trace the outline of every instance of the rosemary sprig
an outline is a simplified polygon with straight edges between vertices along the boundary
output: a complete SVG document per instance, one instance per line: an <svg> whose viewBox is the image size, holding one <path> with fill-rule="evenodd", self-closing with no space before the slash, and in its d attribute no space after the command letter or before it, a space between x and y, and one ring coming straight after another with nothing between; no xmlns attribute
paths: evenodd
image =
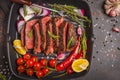
<svg viewBox="0 0 120 80"><path fill-rule="evenodd" d="M86 40L87 41L85 30L84 29L83 34L81 38L81 49L83 52L83 58L87 57L86 56L87 46Z"/></svg>
<svg viewBox="0 0 120 80"><path fill-rule="evenodd" d="M90 21L87 16L83 16L79 15L79 14L73 10L78 9L76 7L69 5L68 5L54 4L48 4L54 9L59 11L63 10L61 11L65 12L66 15L71 18L71 20L75 21L76 22L82 26L83 24L83 22L91 23L91 19Z"/></svg>
<svg viewBox="0 0 120 80"><path fill-rule="evenodd" d="M69 39L69 40L67 44L67 50L69 48L74 39L73 36Z"/></svg>
<svg viewBox="0 0 120 80"><path fill-rule="evenodd" d="M49 31L48 32L49 36L53 38L54 39L56 39L60 37L53 34Z"/></svg>

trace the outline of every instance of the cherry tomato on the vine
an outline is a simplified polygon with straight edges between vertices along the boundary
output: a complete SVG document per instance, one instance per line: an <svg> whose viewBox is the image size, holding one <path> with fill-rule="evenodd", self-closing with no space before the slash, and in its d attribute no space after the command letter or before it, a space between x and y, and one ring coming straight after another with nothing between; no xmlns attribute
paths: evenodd
<svg viewBox="0 0 120 80"><path fill-rule="evenodd" d="M34 70L32 68L28 68L26 71L26 73L28 76L32 76L34 74Z"/></svg>
<svg viewBox="0 0 120 80"><path fill-rule="evenodd" d="M43 77L43 72L41 71L37 71L36 73L36 77L39 78Z"/></svg>
<svg viewBox="0 0 120 80"><path fill-rule="evenodd" d="M34 63L33 61L29 59L30 60L27 60L25 64L26 68L28 68L33 67Z"/></svg>
<svg viewBox="0 0 120 80"><path fill-rule="evenodd" d="M33 67L35 71L39 71L41 67L40 63L39 62L35 62Z"/></svg>
<svg viewBox="0 0 120 80"><path fill-rule="evenodd" d="M32 56L28 53L26 53L23 57L24 60L26 61L30 59L31 57Z"/></svg>
<svg viewBox="0 0 120 80"><path fill-rule="evenodd" d="M57 62L55 59L50 59L49 64L50 67L54 68L56 66Z"/></svg>
<svg viewBox="0 0 120 80"><path fill-rule="evenodd" d="M44 68L42 69L43 75L47 75L50 71L50 69L46 68Z"/></svg>
<svg viewBox="0 0 120 80"><path fill-rule="evenodd" d="M48 63L47 59L44 58L40 60L41 67L42 66L47 66L47 61Z"/></svg>
<svg viewBox="0 0 120 80"><path fill-rule="evenodd" d="M38 62L38 57L36 56L32 56L31 59L33 62Z"/></svg>
<svg viewBox="0 0 120 80"><path fill-rule="evenodd" d="M25 71L25 67L22 65L21 65L17 67L17 71L20 73L23 73Z"/></svg>
<svg viewBox="0 0 120 80"><path fill-rule="evenodd" d="M24 59L22 58L18 58L17 61L17 65L23 65L24 63Z"/></svg>

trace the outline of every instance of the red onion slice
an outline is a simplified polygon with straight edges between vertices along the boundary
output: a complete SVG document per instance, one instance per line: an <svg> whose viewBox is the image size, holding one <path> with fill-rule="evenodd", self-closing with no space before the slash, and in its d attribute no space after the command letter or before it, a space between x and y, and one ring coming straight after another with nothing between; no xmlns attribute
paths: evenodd
<svg viewBox="0 0 120 80"><path fill-rule="evenodd" d="M17 25L17 29L18 33L20 33L22 28L25 23L26 22L22 19L20 19L19 21L18 19Z"/></svg>

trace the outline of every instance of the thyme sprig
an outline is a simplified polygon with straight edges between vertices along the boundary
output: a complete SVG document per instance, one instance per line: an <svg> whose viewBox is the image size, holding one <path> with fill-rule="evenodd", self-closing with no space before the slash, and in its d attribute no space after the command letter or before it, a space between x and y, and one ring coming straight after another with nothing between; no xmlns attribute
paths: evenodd
<svg viewBox="0 0 120 80"><path fill-rule="evenodd" d="M61 11L65 12L66 15L72 20L76 22L82 26L85 26L83 24L84 22L91 23L91 19L90 21L87 16L82 16L73 10L77 9L78 8L70 5L68 5L54 4L48 4L54 9L59 11L63 10Z"/></svg>

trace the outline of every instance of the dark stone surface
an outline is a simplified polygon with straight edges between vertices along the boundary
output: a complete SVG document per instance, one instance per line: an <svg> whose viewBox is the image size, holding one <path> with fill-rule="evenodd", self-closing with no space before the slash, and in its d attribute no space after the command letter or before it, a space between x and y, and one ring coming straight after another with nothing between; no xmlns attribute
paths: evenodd
<svg viewBox="0 0 120 80"><path fill-rule="evenodd" d="M119 78L120 72L120 44L119 46L120 40L120 33L113 32L112 30L111 30L113 26L120 28L120 18L118 17L112 18L104 14L103 5L105 0L86 0L89 4L92 11L93 24L93 28L94 38L93 37L94 42L92 58L90 70L85 76L79 78L73 79L70 80L120 80L120 76ZM6 46L6 34L7 20L10 8L10 6L9 1L5 0L1 0L0 5L1 6L0 9L0 72L5 75L6 75L7 80L22 80L13 76L13 75L10 71L8 64Z"/></svg>

